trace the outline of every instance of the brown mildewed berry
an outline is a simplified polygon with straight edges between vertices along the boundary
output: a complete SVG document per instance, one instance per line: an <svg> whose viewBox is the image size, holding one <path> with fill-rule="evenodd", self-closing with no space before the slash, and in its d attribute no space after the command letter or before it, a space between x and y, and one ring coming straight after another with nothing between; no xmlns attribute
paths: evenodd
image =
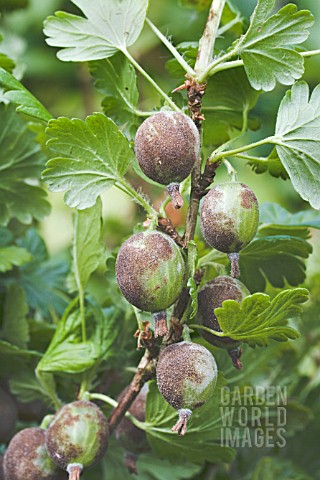
<svg viewBox="0 0 320 480"><path fill-rule="evenodd" d="M214 312L215 309L221 307L224 300L235 300L240 303L244 297L250 294L245 285L238 280L234 278L226 276L219 276L214 279L203 286L199 292L198 297L198 310L197 315L199 323L206 327L221 333L221 329L217 318ZM217 347L227 349L235 367L239 369L242 368L240 357L242 352L239 348L239 342L228 337L220 337L201 329L201 334L208 342Z"/></svg>
<svg viewBox="0 0 320 480"><path fill-rule="evenodd" d="M167 185L167 190L172 200L174 208L179 208L183 205L183 201L179 192L179 183L189 175L194 165L200 154L200 137L197 129L191 118L182 113L173 111L161 111L151 116L142 123L137 132L135 142L135 151L138 162L142 170L147 177L163 185Z"/></svg>
<svg viewBox="0 0 320 480"><path fill-rule="evenodd" d="M37 427L32 427L20 431L13 437L6 451L4 458L4 468L5 480L67 480L67 475L63 470L59 469L49 456L46 449L46 431Z"/></svg>
<svg viewBox="0 0 320 480"><path fill-rule="evenodd" d="M218 372L215 360L210 352L204 347L194 343L184 341L170 345L161 352L157 366L156 374L157 376L157 384L160 392L167 402L174 408L178 410L179 420L171 430L177 431L179 435L185 435L187 428L187 423L193 409L200 407L210 399L216 384Z"/></svg>

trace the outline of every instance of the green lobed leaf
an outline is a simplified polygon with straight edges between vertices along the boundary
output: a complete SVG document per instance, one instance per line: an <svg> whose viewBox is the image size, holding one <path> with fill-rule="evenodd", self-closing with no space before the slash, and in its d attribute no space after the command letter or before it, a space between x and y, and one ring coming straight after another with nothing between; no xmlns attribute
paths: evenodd
<svg viewBox="0 0 320 480"><path fill-rule="evenodd" d="M14 237L12 233L8 228L0 227L0 247L9 246L14 242Z"/></svg>
<svg viewBox="0 0 320 480"><path fill-rule="evenodd" d="M196 59L199 46L199 42L183 42L174 46L183 57L186 62L193 68L195 64ZM185 71L178 61L174 57L166 62L165 66L167 71L172 78L181 79L179 80L184 81Z"/></svg>
<svg viewBox="0 0 320 480"><path fill-rule="evenodd" d="M93 313L95 321L94 332L93 330L92 341L98 350L98 355L99 361L108 360L112 357L119 358L119 353L118 348L115 352L114 347L115 342L121 334L121 330L123 329L123 319L124 313L117 306L113 306L103 309L97 306L93 309Z"/></svg>
<svg viewBox="0 0 320 480"><path fill-rule="evenodd" d="M78 302L76 298L69 305L59 323L50 344L37 368L41 372L81 373L94 366L97 367L102 361L109 360L114 356L119 360L119 350L115 350L118 337L121 337L121 333L124 323L124 312L116 306L112 306L108 308L102 309L93 299L89 298L86 304L85 312L87 341L83 341L82 336L82 326L80 310L74 309Z"/></svg>
<svg viewBox="0 0 320 480"><path fill-rule="evenodd" d="M244 298L240 304L234 300L227 300L223 302L222 307L215 309L215 313L222 331L224 335L246 343L253 347L257 345L264 346L268 345L270 338L279 341L284 341L297 338L299 334L296 330L291 327L286 326L287 320L297 316L302 312L301 304L308 300L308 290L301 288L282 290L271 302L269 295L261 293L256 293L250 296Z"/></svg>
<svg viewBox="0 0 320 480"><path fill-rule="evenodd" d="M275 14L268 18L277 0L259 0L253 13L248 31L239 41L235 50L241 55L248 78L253 88L259 90L270 91L274 89L277 81L285 85L291 85L304 74L304 64L303 57L291 47L305 41L309 35L309 28L315 23L311 12L307 10L297 10L297 6L293 4L286 5Z"/></svg>
<svg viewBox="0 0 320 480"><path fill-rule="evenodd" d="M58 155L47 163L47 168L43 173L43 179L48 185L50 190L55 192L66 191L65 201L68 206L75 207L82 210L93 206L98 196L110 187L125 174L130 163L135 157L127 139L118 129L114 122L100 113L96 113L85 120L62 118L50 121L47 131L49 137L48 146L52 153Z"/></svg>
<svg viewBox="0 0 320 480"><path fill-rule="evenodd" d="M158 456L176 460L187 460L194 463L200 464L207 460L211 463L226 462L232 461L235 453L233 449L226 447L220 446L220 436L222 424L220 409L221 389L224 383L221 373L219 375L217 385L213 395L209 401L203 406L194 410L190 419L187 433L183 438L170 430L178 418L177 411L172 408L164 399L159 392L155 382L149 383L149 390L147 398L146 417L146 431L149 443L154 451Z"/></svg>
<svg viewBox="0 0 320 480"><path fill-rule="evenodd" d="M45 243L35 229L29 228L24 237L20 238L17 242L20 247L24 248L32 254L32 261L26 264L21 266L18 272L14 277L14 281L20 284L25 291L28 305L45 317L49 317L55 312L59 314L63 312L67 306L68 300L65 289L65 281L69 266L67 262L59 258L49 258Z"/></svg>
<svg viewBox="0 0 320 480"><path fill-rule="evenodd" d="M26 182L30 179L38 179L43 164L45 160L40 147L36 142L35 135L29 131L28 125L15 111L11 106L0 105L0 149L1 153L0 162L0 225L7 225L11 218L15 218L25 224L31 223L33 219L42 220L49 212L50 206L46 199L46 192L41 188Z"/></svg>
<svg viewBox="0 0 320 480"><path fill-rule="evenodd" d="M73 245L72 252L73 256L72 271L67 280L69 289L72 292L78 291L83 292L86 287L91 274L95 271L104 258L104 246L101 240L102 228L102 203L100 197L95 205L88 209L77 211L74 215L74 224Z"/></svg>
<svg viewBox="0 0 320 480"><path fill-rule="evenodd" d="M14 61L6 55L2 53L0 53L0 68L10 73L12 73L13 69L14 69L15 65Z"/></svg>
<svg viewBox="0 0 320 480"><path fill-rule="evenodd" d="M57 55L60 60L67 61L85 61L96 60L110 57L119 51L124 51L137 40L143 26L148 6L148 0L108 0L108 2L102 2L98 0L71 0L83 13L86 18L60 11L56 12L54 16L48 17L44 24L44 32L47 37L46 41L49 45L62 48Z"/></svg>
<svg viewBox="0 0 320 480"><path fill-rule="evenodd" d="M42 355L41 353L34 350L29 350L20 348L6 341L2 340L0 340L0 355L18 357L16 358L23 357L41 357Z"/></svg>
<svg viewBox="0 0 320 480"><path fill-rule="evenodd" d="M17 111L42 121L46 123L53 117L40 102L17 80L9 73L3 64L0 66L0 84L5 90L4 96L9 102L17 105Z"/></svg>
<svg viewBox="0 0 320 480"><path fill-rule="evenodd" d="M41 399L48 402L48 395L35 375L34 369L26 366L20 368L20 370L11 374L9 382L10 386L10 390L19 400L23 402L29 402Z"/></svg>
<svg viewBox="0 0 320 480"><path fill-rule="evenodd" d="M252 480L272 480L275 478L281 478L281 480L312 480L312 477L308 475L297 467L292 460L277 458L273 456L263 456L257 463L255 469L252 473Z"/></svg>
<svg viewBox="0 0 320 480"><path fill-rule="evenodd" d="M8 288L6 296L3 319L2 338L12 344L20 348L26 348L30 338L29 331L29 326L27 318L28 308L26 301L24 290L17 284L11 284Z"/></svg>
<svg viewBox="0 0 320 480"><path fill-rule="evenodd" d="M231 137L231 132L235 129L239 131L243 128L244 121L247 117L249 112L256 104L261 92L258 92L251 87L243 68L234 69L220 72L210 78L207 86L206 93L203 98L203 110L206 119L203 125L204 133L204 143L207 145L219 145ZM255 119L249 116L248 127L255 131L261 124Z"/></svg>
<svg viewBox="0 0 320 480"><path fill-rule="evenodd" d="M275 203L267 202L260 205L259 214L261 223L258 231L259 235L290 235L305 238L309 238L309 228L313 228L320 229L320 213L317 211L309 209L294 213L291 213L281 206Z"/></svg>
<svg viewBox="0 0 320 480"><path fill-rule="evenodd" d="M312 252L312 247L307 241L302 238L285 235L273 235L255 239L241 251L239 264L241 274L240 279L248 288L251 292L264 291L266 287L266 279L275 287L282 288L285 286L285 282L292 286L296 286L304 282L306 266L302 259L306 259Z"/></svg>
<svg viewBox="0 0 320 480"><path fill-rule="evenodd" d="M15 266L20 266L30 261L32 257L26 249L15 246L8 246L0 248L0 272L5 272L11 270Z"/></svg>
<svg viewBox="0 0 320 480"><path fill-rule="evenodd" d="M137 128L140 123L140 117L136 115L139 95L137 87L137 79L134 68L123 54L120 52L113 56L113 57L98 61L90 62L89 66L91 74L95 80L95 86L98 91L104 95L102 105L104 113L113 120L118 125L122 127L122 131L130 138L133 139Z"/></svg>
<svg viewBox="0 0 320 480"><path fill-rule="evenodd" d="M201 469L201 467L190 462L176 463L165 458L160 458L151 452L139 455L137 460L138 480L179 480L193 478ZM103 477L99 477L104 479L111 478L121 478L121 480L132 480L132 476L124 464L124 451L117 442L112 439L108 448L108 455L105 455L102 462Z"/></svg>
<svg viewBox="0 0 320 480"><path fill-rule="evenodd" d="M272 141L276 144L276 149L280 159L286 170L291 180L293 186L303 199L307 201L316 209L320 209L320 185L319 181L320 175L320 84L315 88L309 100L309 86L304 82L298 82L287 92L280 105L277 118L276 129L276 134Z"/></svg>
<svg viewBox="0 0 320 480"><path fill-rule="evenodd" d="M32 262L41 262L45 261L49 259L49 257L46 245L43 239L39 234L35 228L31 227L25 232L24 236L17 240L17 244L21 247L26 249L32 256Z"/></svg>
<svg viewBox="0 0 320 480"><path fill-rule="evenodd" d="M64 315L57 327L56 331L48 348L37 366L37 370L41 372L48 373L64 372L65 373L80 373L85 371L92 367L98 357L97 349L92 341L81 341L81 318L80 311L77 310L72 313Z"/></svg>
<svg viewBox="0 0 320 480"><path fill-rule="evenodd" d="M280 160L275 147L273 149L267 158L261 157L247 156L244 158L248 160L248 165L250 165L252 169L255 173L260 174L267 172L272 176L276 178L281 178L285 180L289 178L288 174Z"/></svg>

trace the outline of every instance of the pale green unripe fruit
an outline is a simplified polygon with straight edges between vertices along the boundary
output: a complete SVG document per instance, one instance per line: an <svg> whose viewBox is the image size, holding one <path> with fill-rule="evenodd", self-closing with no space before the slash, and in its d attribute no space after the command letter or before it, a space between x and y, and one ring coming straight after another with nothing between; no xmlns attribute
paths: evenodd
<svg viewBox="0 0 320 480"><path fill-rule="evenodd" d="M233 182L217 185L211 189L205 196L201 209L201 229L204 237L207 243L218 250L229 254L230 253L238 252L251 242L257 231L259 220L259 208L257 198L251 189L242 183Z"/></svg>
<svg viewBox="0 0 320 480"><path fill-rule="evenodd" d="M68 467L73 464L80 466L80 473L82 469L92 466L100 460L105 453L108 445L109 435L109 430L106 418L100 409L94 403L87 401L76 401L64 406L58 411L48 429L46 442L48 453L54 462L61 468L68 471Z"/></svg>
<svg viewBox="0 0 320 480"><path fill-rule="evenodd" d="M157 231L147 231L132 235L121 247L118 254L116 262L116 271L117 281L121 291L127 300L133 305L144 311L155 312L159 312L171 306L178 298L183 288L185 275L185 263L179 248L169 236Z"/></svg>

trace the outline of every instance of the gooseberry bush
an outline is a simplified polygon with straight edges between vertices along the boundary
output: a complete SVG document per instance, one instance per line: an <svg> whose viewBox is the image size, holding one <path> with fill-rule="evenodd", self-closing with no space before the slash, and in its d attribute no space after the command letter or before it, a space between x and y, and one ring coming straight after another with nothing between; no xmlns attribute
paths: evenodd
<svg viewBox="0 0 320 480"><path fill-rule="evenodd" d="M0 435L1 449L0 478L41 480L131 478L131 473L142 479L216 479L319 478L320 464L316 452L319 411L319 273L316 268L320 222L320 85L307 83L309 64L320 52L304 43L319 24L320 9L311 2L312 13L297 2L256 0L248 18L237 0L172 0L169 10L191 22L202 22L202 32L190 40L186 27L183 42L177 44L167 31L148 18L148 0L69 0L44 20L46 50L53 46L60 62L76 62L103 98L101 111L89 111L85 119L51 115L45 98L40 101L26 86L18 60L7 49L5 27L0 62L1 111L0 122L0 362ZM63 192L65 205L73 213L73 239L69 250L50 256L42 227L58 192ZM246 406L246 422L238 415L249 388L256 393L259 389L286 389L284 443L276 442L277 401L254 395ZM147 52L147 41L161 46L162 71L154 73L138 55L141 37ZM116 197L105 196L106 190L118 191L134 205L134 225L128 227ZM105 201L118 217L116 241L111 249L107 239L115 233L102 213ZM26 8L28 1L0 1L4 21L10 26L10 10ZM295 203L287 209L275 201L270 181L279 192L288 188ZM225 394L233 389L239 393L237 401L232 403L234 421L226 423ZM263 125L267 116L275 118L272 131ZM264 414L257 417L255 406L265 407ZM223 437L227 424L231 437Z"/></svg>

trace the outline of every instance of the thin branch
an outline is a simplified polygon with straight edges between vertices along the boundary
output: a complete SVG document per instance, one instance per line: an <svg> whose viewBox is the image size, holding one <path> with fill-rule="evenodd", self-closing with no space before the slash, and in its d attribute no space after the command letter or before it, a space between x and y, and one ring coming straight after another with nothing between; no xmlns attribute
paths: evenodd
<svg viewBox="0 0 320 480"><path fill-rule="evenodd" d="M318 50L314 50L310 51L300 52L300 55L304 57L309 57L313 56L320 55L320 49Z"/></svg>
<svg viewBox="0 0 320 480"><path fill-rule="evenodd" d="M218 34L218 28L220 23L221 17L225 4L226 0L213 0L210 9L207 21L204 32L200 40L198 53L194 70L195 70L196 74L201 74L202 71L207 68L211 61L212 61L214 48L215 40Z"/></svg>
<svg viewBox="0 0 320 480"><path fill-rule="evenodd" d="M225 5L225 0L213 0L209 13L205 29L199 43L199 47L195 67L195 72L199 73L206 69L212 60L214 46L223 9ZM199 157L191 174L191 190L189 207L187 216L185 236L185 245L194 238L200 201L203 195L203 190L201 187L201 157ZM187 84L188 92L188 104L191 115L200 133L201 129L201 122L203 118L201 114L202 102L202 98L205 92L206 85L201 85L194 81ZM214 172L210 179L213 180Z"/></svg>
<svg viewBox="0 0 320 480"><path fill-rule="evenodd" d="M137 371L132 380L126 392L119 402L117 406L113 411L109 419L109 429L111 434L114 431L135 399L138 395L145 382L154 377L155 373L156 354L158 353L158 348L154 346L155 351L151 353L151 350L147 350L139 363Z"/></svg>
<svg viewBox="0 0 320 480"><path fill-rule="evenodd" d="M158 37L168 49L176 59L181 66L186 72L191 77L195 76L195 72L192 68L184 59L177 50L172 44L151 21L147 18L146 17L146 22Z"/></svg>
<svg viewBox="0 0 320 480"><path fill-rule="evenodd" d="M209 161L212 162L216 163L216 162L221 160L225 157L228 157L237 156L238 153L241 153L254 148L270 143L275 143L276 136L271 136L266 138L248 145L245 145L232 150L221 151L217 150L212 153L209 158Z"/></svg>
<svg viewBox="0 0 320 480"><path fill-rule="evenodd" d="M160 95L174 111L180 112L181 111L179 108L173 101L159 86L150 76L141 66L130 54L127 50L123 50L124 55L126 56L133 65L146 79L155 89Z"/></svg>

